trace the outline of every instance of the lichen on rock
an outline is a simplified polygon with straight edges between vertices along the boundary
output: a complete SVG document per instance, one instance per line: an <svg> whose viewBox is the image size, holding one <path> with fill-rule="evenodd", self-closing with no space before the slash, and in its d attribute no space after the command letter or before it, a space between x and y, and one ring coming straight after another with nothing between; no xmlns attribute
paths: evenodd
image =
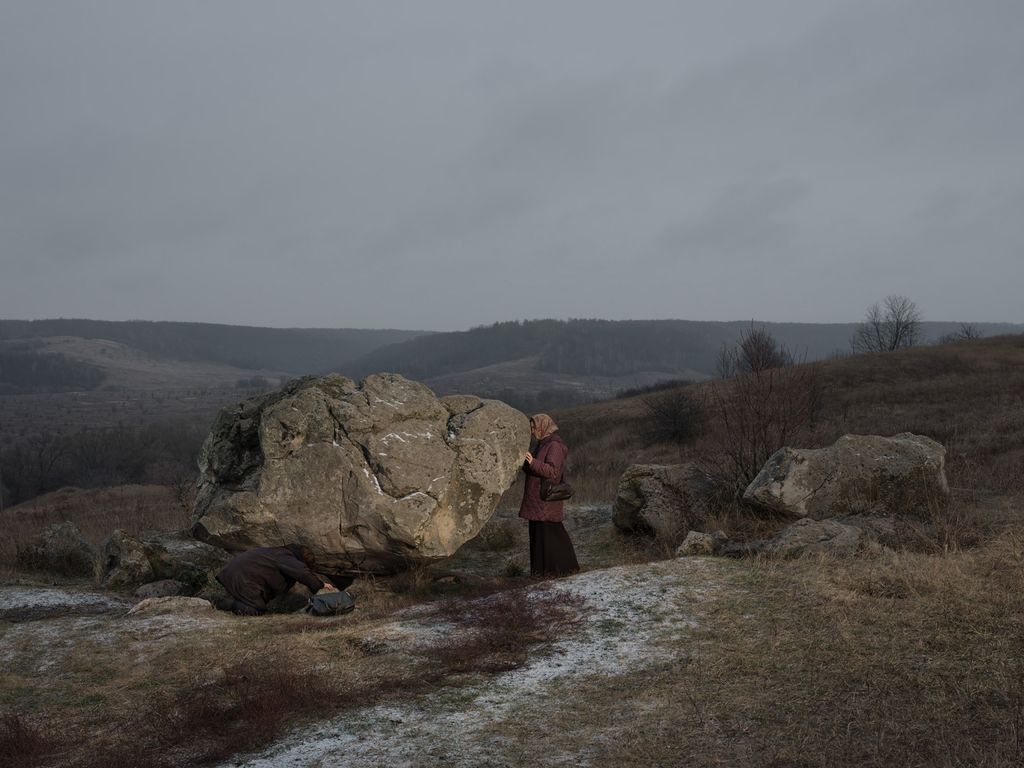
<svg viewBox="0 0 1024 768"><path fill-rule="evenodd" d="M345 377L333 374L297 380L282 390L221 410L199 456L201 474L193 520L194 535L231 551L297 542L312 548L323 571L334 573L387 573L447 557L479 532L521 466L521 454L529 445L528 418L502 402L461 395L438 399L426 386L391 373L369 376L359 386Z"/></svg>

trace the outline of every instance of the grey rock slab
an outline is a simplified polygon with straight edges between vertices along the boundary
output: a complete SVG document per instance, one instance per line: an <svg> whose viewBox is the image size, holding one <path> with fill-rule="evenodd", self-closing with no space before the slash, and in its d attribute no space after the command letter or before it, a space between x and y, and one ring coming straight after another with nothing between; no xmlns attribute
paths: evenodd
<svg viewBox="0 0 1024 768"><path fill-rule="evenodd" d="M782 531L766 543L764 550L767 554L785 558L819 554L828 554L838 556L847 556L855 554L860 548L863 533L860 528L841 524L833 520L819 521L804 517Z"/></svg>
<svg viewBox="0 0 1024 768"><path fill-rule="evenodd" d="M134 591L134 596L139 599L176 596L184 594L188 588L183 582L171 579L166 579L144 584Z"/></svg>
<svg viewBox="0 0 1024 768"><path fill-rule="evenodd" d="M321 571L339 574L389 573L446 558L479 532L521 467L521 455L529 445L528 418L504 403L464 395L438 399L426 386L394 374L369 375L359 386L339 374L300 379L282 390L221 410L200 454L200 477L192 529L197 538L231 551L300 542L314 551Z"/></svg>
<svg viewBox="0 0 1024 768"><path fill-rule="evenodd" d="M125 601L103 594L65 590L53 588L22 586L0 586L0 619L13 622L37 620L58 617L103 614L123 611L129 605Z"/></svg>
<svg viewBox="0 0 1024 768"><path fill-rule="evenodd" d="M100 583L104 588L115 589L134 586L156 580L156 575L148 557L146 545L141 540L121 529L116 529L108 540L104 543L100 558L99 567Z"/></svg>
<svg viewBox="0 0 1024 768"><path fill-rule="evenodd" d="M128 611L128 615L136 616L143 615L176 614L206 614L215 610L213 605L205 599L193 597L174 596L149 597L136 604Z"/></svg>

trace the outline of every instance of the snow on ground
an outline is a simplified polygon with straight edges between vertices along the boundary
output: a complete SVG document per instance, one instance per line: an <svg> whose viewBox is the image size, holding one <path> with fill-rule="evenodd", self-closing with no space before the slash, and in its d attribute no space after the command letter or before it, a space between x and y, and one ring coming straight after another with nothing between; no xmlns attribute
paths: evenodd
<svg viewBox="0 0 1024 768"><path fill-rule="evenodd" d="M639 566L626 566L584 573L544 585L552 591L565 591L584 598L583 625L543 655L531 658L524 666L469 688L443 689L398 705L377 706L347 713L296 732L260 754L231 761L226 765L250 768L341 768L345 766L401 768L431 764L465 768L507 765L511 745L503 742L495 728L507 719L542 715L544 700L554 695L551 688L576 678L621 675L665 659L697 624L692 617L679 609L680 603L705 601L716 589L718 562L698 557ZM385 628L384 637L422 643L437 632L422 618L405 619ZM576 755L565 764L583 764L584 756Z"/></svg>
<svg viewBox="0 0 1024 768"><path fill-rule="evenodd" d="M75 592L53 588L20 586L0 586L0 618L12 621L30 620L58 616L92 614L99 614L125 610L129 604L122 600L103 594L84 592Z"/></svg>

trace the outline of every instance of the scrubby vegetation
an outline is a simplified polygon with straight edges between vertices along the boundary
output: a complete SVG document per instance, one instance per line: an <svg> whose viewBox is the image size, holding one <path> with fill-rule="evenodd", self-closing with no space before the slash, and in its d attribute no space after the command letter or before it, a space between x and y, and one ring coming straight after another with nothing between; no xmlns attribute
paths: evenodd
<svg viewBox="0 0 1024 768"><path fill-rule="evenodd" d="M67 433L40 432L0 452L0 491L5 505L11 505L66 486L86 488L151 483L172 484L195 474L196 458L206 431L196 423L180 421L137 428L120 426Z"/></svg>

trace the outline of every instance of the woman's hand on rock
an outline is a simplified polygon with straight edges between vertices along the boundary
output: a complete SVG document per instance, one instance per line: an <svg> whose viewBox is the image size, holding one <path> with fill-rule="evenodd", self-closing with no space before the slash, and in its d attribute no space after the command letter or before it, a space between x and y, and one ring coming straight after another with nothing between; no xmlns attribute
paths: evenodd
<svg viewBox="0 0 1024 768"><path fill-rule="evenodd" d="M527 464L532 464L534 458L533 454L528 451L524 453L523 457Z"/></svg>

